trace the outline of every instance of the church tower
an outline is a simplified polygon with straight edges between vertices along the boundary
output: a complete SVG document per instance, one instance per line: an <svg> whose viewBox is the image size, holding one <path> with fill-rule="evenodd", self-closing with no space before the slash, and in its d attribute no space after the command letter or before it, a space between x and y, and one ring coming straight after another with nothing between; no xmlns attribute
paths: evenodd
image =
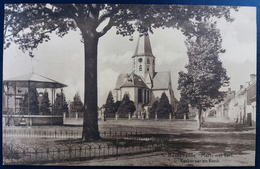
<svg viewBox="0 0 260 169"><path fill-rule="evenodd" d="M136 49L134 54L132 58L133 58L133 69L134 73L146 79L147 75L149 74L151 78L153 78L155 70L155 58L152 52L149 36L148 33L147 35L139 36L137 43Z"/></svg>

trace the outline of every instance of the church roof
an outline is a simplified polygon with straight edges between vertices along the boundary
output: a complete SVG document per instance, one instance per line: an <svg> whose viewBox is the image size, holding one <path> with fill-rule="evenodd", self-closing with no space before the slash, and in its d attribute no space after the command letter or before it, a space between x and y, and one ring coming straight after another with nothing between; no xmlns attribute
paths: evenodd
<svg viewBox="0 0 260 169"><path fill-rule="evenodd" d="M122 87L135 87L148 88L147 86L141 77L133 73L129 74L131 75L125 74L120 74L118 77L115 89L120 89Z"/></svg>
<svg viewBox="0 0 260 169"><path fill-rule="evenodd" d="M152 51L150 41L148 33L147 35L144 35L140 37L139 35L138 40L135 52L133 56L133 57L138 56L153 56L154 58Z"/></svg>
<svg viewBox="0 0 260 169"><path fill-rule="evenodd" d="M119 73L116 84L115 89L120 89L121 85L122 87L123 85L124 84L126 79L128 75L129 74L123 73L121 73L120 75Z"/></svg>
<svg viewBox="0 0 260 169"><path fill-rule="evenodd" d="M155 75L153 79L153 88L151 89L156 90L165 89L169 89L170 77L170 73L168 72L155 72Z"/></svg>

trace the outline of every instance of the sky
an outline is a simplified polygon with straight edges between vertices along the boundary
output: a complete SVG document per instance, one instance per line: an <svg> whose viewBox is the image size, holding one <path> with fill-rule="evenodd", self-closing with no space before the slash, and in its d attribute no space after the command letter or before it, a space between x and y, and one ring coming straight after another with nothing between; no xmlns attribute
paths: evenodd
<svg viewBox="0 0 260 169"><path fill-rule="evenodd" d="M68 85L64 90L67 101L72 100L76 92L79 92L82 100L84 99L84 56L83 43L80 42L81 37L78 31L72 31L61 39L55 35L51 35L51 41L41 44L34 52L35 56L32 60L27 54L19 50L17 46L12 44L10 48L6 49L3 54L3 80L28 73L34 72L57 81ZM250 80L250 74L256 74L256 43L257 39L256 30L256 7L240 7L238 12L231 11L231 15L236 19L232 23L227 22L223 19L217 19L218 27L220 29L223 41L222 46L227 51L219 57L227 71L227 75L231 78L229 87L221 88L221 90L227 90L227 88L238 91L240 85L243 85ZM133 34L133 41L129 41L129 37L123 37L116 34L116 29L112 28L107 34L100 38L98 49L98 105L102 106L105 102L109 91L114 89L117 77L121 73L131 73L132 67L132 57L134 53L138 37L138 33ZM186 38L178 29L155 29L153 34L149 34L153 53L156 59L155 71L171 71L172 79L172 85L176 99L179 99L180 95L177 89L178 85L178 72L182 70L185 71L185 66L188 62L187 50L184 42Z"/></svg>

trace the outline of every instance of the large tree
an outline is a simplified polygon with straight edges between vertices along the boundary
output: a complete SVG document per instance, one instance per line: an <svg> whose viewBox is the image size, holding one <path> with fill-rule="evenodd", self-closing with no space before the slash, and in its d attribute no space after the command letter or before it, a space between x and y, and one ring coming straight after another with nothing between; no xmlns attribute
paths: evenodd
<svg viewBox="0 0 260 169"><path fill-rule="evenodd" d="M45 115L50 115L51 114L50 107L51 104L49 99L48 92L46 91L44 91L42 100L41 101L40 111Z"/></svg>
<svg viewBox="0 0 260 169"><path fill-rule="evenodd" d="M113 96L111 91L110 90L108 96L106 100L106 104L104 106L105 109L104 114L106 115L110 115L110 116L115 114L115 110L113 109L115 109L115 105Z"/></svg>
<svg viewBox="0 0 260 169"><path fill-rule="evenodd" d="M189 32L194 30L202 19L213 17L225 17L226 21L231 21L230 10L231 7L217 6L196 6L166 5L162 6L158 5L142 5L110 4L27 4L6 4L5 9L4 38L4 48L9 47L11 43L15 43L19 45L20 49L24 51L29 51L29 55L32 57L34 56L32 52L39 44L50 40L50 34L54 32L61 37L65 36L70 30L80 30L82 37L82 41L84 44L85 56L85 81L84 106L83 135L83 140L94 140L100 138L98 129L97 112L97 66L98 44L99 39L114 26L117 28L117 33L124 36L133 34L136 30L143 34L148 31L152 32L153 28L166 27L171 27L180 29L185 35L189 36ZM105 25L101 31L97 31L97 28L104 23Z"/></svg>
<svg viewBox="0 0 260 169"><path fill-rule="evenodd" d="M73 113L80 112L84 111L84 106L82 101L81 100L80 96L78 92L76 92L75 96L73 98L73 102L70 103L70 112Z"/></svg>
<svg viewBox="0 0 260 169"><path fill-rule="evenodd" d="M212 23L205 21L198 24L197 30L194 33L194 37L190 37L186 40L187 52L189 59L188 65L186 65L187 73L183 72L184 71L179 72L178 88L181 92L183 99L187 100L190 105L198 109L198 121L199 131L201 128L202 116L202 112L212 107L217 103L223 100L225 96L225 92L218 90L223 86L229 86L229 77L227 77L226 70L222 65L222 63L219 59L219 54L226 52L222 48L221 44L222 40L219 29L216 28L216 23Z"/></svg>
<svg viewBox="0 0 260 169"><path fill-rule="evenodd" d="M157 110L157 117L160 118L169 118L169 114L173 115L171 114L173 114L172 110L172 106L170 105L169 100L166 94L165 93L164 91L161 96Z"/></svg>
<svg viewBox="0 0 260 169"><path fill-rule="evenodd" d="M29 91L24 95L23 103L23 107L27 107L27 109L29 105L29 112L34 115L38 115L39 113L39 108L38 93L35 87L31 87ZM28 106L28 102L29 100L29 104Z"/></svg>
<svg viewBox="0 0 260 169"><path fill-rule="evenodd" d="M63 114L61 113L66 112L66 116L68 116L68 103L67 103L65 94L62 92L61 93L57 93L56 95L56 99L54 104L54 108L57 113L58 111L58 114ZM83 104L82 101L81 103ZM83 108L83 105L82 106Z"/></svg>
<svg viewBox="0 0 260 169"><path fill-rule="evenodd" d="M130 98L129 94L125 93L122 100L117 112L120 118L121 117L128 117L128 116L130 112L131 117L133 114L135 110L136 112L136 108L133 101L130 100Z"/></svg>

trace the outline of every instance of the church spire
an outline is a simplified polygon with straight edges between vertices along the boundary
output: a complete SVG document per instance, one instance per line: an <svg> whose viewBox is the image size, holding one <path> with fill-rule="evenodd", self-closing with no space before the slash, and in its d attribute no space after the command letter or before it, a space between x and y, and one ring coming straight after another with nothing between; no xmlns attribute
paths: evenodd
<svg viewBox="0 0 260 169"><path fill-rule="evenodd" d="M154 57L152 52L151 45L149 37L149 34L141 36L138 37L138 39L136 49L133 57L138 56L152 56Z"/></svg>
<svg viewBox="0 0 260 169"><path fill-rule="evenodd" d="M155 72L155 58L152 52L151 44L150 41L148 33L147 35L139 36L137 43L136 49L134 54L132 58L133 58L133 67L134 73L140 76L141 76L145 79L148 74L150 74L151 77L153 77Z"/></svg>

